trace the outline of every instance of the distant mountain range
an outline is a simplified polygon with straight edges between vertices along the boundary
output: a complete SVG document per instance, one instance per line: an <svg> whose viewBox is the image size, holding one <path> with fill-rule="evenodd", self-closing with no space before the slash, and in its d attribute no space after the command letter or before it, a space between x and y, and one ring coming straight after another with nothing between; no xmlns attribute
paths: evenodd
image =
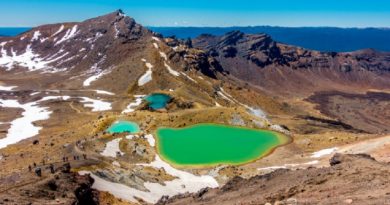
<svg viewBox="0 0 390 205"><path fill-rule="evenodd" d="M346 52L369 48L381 51L390 51L390 29L384 28L366 28L362 29L356 28L315 27L297 27L293 28L285 27L257 26L252 27L147 27L151 30L162 34L165 36L175 36L178 38L195 38L202 34L222 35L231 31L239 31L250 34L266 33L273 37L276 41L287 44L294 45L309 49L321 51L325 51ZM0 36L15 36L30 29L31 28L0 28Z"/></svg>
<svg viewBox="0 0 390 205"><path fill-rule="evenodd" d="M347 52L370 48L382 51L390 51L390 29L382 28L367 28L363 29L355 28L343 28L321 27L308 27L294 28L282 27L260 26L256 26L254 27L183 27L149 27L152 31L158 32L166 36L170 36L174 35L179 38L194 38L202 34L222 35L231 31L240 31L249 34L254 34L265 33L270 35L274 39L279 42L291 45L294 45L314 50L324 51Z"/></svg>

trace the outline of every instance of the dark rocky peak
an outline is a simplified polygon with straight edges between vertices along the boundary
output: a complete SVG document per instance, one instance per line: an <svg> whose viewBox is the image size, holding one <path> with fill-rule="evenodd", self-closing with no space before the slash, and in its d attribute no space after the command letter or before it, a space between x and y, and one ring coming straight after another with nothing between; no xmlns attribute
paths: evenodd
<svg viewBox="0 0 390 205"><path fill-rule="evenodd" d="M239 40L244 37L245 34L239 31L232 31L225 34L225 35L221 37L219 44L220 47L231 46L236 45Z"/></svg>
<svg viewBox="0 0 390 205"><path fill-rule="evenodd" d="M140 38L143 34L150 33L147 29L136 23L134 19L130 17L125 15L122 10L117 10L117 11L101 16L87 20L81 23L80 26L87 29L90 33L94 34L99 33L103 34L107 33L110 34L110 37L115 39L118 38L125 41L130 40L136 40Z"/></svg>

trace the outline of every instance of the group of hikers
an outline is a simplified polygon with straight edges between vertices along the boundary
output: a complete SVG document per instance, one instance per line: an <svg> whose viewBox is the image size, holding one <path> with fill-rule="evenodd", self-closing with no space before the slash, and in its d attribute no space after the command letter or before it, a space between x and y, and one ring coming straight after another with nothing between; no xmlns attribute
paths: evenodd
<svg viewBox="0 0 390 205"><path fill-rule="evenodd" d="M34 168L34 171L36 176L41 177L42 175L42 166L38 166L35 162L33 164L28 166L29 173L30 172L32 172ZM68 156L64 156L62 159L63 163L65 163L66 168L69 169L70 169L69 158ZM51 174L54 174L56 170L54 164L51 163L45 168L49 169ZM74 155L73 158L74 161L79 160L80 160L80 156L76 155ZM82 157L85 161L87 159L87 155L85 154L83 154ZM45 160L42 160L42 165L44 166L46 165Z"/></svg>
<svg viewBox="0 0 390 205"><path fill-rule="evenodd" d="M34 171L37 176L40 177L42 176L42 169L41 167L37 167L36 163L34 161L33 166L29 165L28 168L30 173L34 167ZM52 164L51 164L46 168L50 169L50 173L53 174L55 173L54 165Z"/></svg>

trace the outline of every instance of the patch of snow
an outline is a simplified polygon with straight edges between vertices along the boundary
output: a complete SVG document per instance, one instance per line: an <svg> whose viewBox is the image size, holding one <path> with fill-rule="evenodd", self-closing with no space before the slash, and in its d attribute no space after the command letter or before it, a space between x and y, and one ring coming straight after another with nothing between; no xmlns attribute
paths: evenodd
<svg viewBox="0 0 390 205"><path fill-rule="evenodd" d="M33 122L43 120L49 119L49 117L52 112L47 110L47 107L40 107L38 103L47 99L42 99L38 101L22 104L15 100L4 100L0 99L0 107L19 108L23 109L22 117L16 119L11 122L11 126L8 130L6 137L0 140L0 149L8 146L9 145L14 144L20 141L37 135L42 128L34 125Z"/></svg>
<svg viewBox="0 0 390 205"><path fill-rule="evenodd" d="M157 43L153 43L153 46L157 49L159 49L159 47Z"/></svg>
<svg viewBox="0 0 390 205"><path fill-rule="evenodd" d="M206 187L215 188L219 186L218 182L211 176L207 175L197 176L190 173L175 169L171 166L163 161L156 155L155 161L150 164L142 164L142 166L147 166L156 168L160 168L164 169L167 173L177 178L171 181L165 181L165 186L158 183L154 183L148 182L144 183L145 188L150 191L141 191L127 186L119 183L114 183L103 179L87 171L82 171L78 173L82 175L86 174L90 174L95 181L92 187L98 190L102 191L106 191L110 193L119 198L129 201L133 202L137 202L136 198L140 198L144 200L149 203L156 203L163 195L172 196L188 192L190 193L194 193Z"/></svg>
<svg viewBox="0 0 390 205"><path fill-rule="evenodd" d="M312 153L311 158L319 158L324 156L329 155L337 151L339 149L336 147L332 147L334 148L329 148L325 149Z"/></svg>
<svg viewBox="0 0 390 205"><path fill-rule="evenodd" d="M133 139L135 137L139 137L136 135L127 135L125 138L129 140Z"/></svg>
<svg viewBox="0 0 390 205"><path fill-rule="evenodd" d="M258 171L269 170L283 169L287 169L287 167L285 166L271 166L269 167L257 168Z"/></svg>
<svg viewBox="0 0 390 205"><path fill-rule="evenodd" d="M155 140L152 134L148 134L146 135L145 136L145 137L150 145L150 146L154 147L155 145Z"/></svg>
<svg viewBox="0 0 390 205"><path fill-rule="evenodd" d="M124 154L120 149L119 144L122 139L121 138L117 138L107 143L105 148L101 153L101 155L108 157L111 157L116 158L118 154L120 155L124 155Z"/></svg>
<svg viewBox="0 0 390 205"><path fill-rule="evenodd" d="M34 53L31 47L31 45L27 45L25 52L21 54L17 55L16 52L12 51L12 55L10 57L7 53L3 45L1 50L0 65L7 67L7 70L11 70L13 67L17 65L28 68L30 72L31 71L37 70L45 68L47 69L51 69L53 68L47 65L51 63L58 60L58 59L49 60L45 60L39 56L40 55Z"/></svg>
<svg viewBox="0 0 390 205"><path fill-rule="evenodd" d="M303 164L306 165L312 165L317 164L320 162L318 160L314 160L306 163Z"/></svg>
<svg viewBox="0 0 390 205"><path fill-rule="evenodd" d="M83 103L84 103L84 107L88 107L92 108L93 113L94 112L98 111L102 111L111 110L112 109L111 104L112 103L101 101L102 100L97 100L86 97L81 97L82 101L79 101Z"/></svg>
<svg viewBox="0 0 390 205"><path fill-rule="evenodd" d="M146 84L152 80L152 71L153 65L145 61L144 61L146 66L148 69L145 73L145 74L140 77L138 81L138 86L142 86Z"/></svg>
<svg viewBox="0 0 390 205"><path fill-rule="evenodd" d="M266 114L262 109L258 108L254 108L244 104L240 103L243 106L247 109L248 113L257 117L261 119L267 120L268 121L267 115Z"/></svg>
<svg viewBox="0 0 390 205"><path fill-rule="evenodd" d="M113 160L112 165L117 167L121 167L122 166L118 163L120 162L114 161Z"/></svg>
<svg viewBox="0 0 390 205"><path fill-rule="evenodd" d="M161 41L158 37L153 36L152 39L158 42L162 42Z"/></svg>
<svg viewBox="0 0 390 205"><path fill-rule="evenodd" d="M60 25L62 26L59 28L60 29L56 31L51 37L53 37L57 35L63 31L64 27L64 25Z"/></svg>
<svg viewBox="0 0 390 205"><path fill-rule="evenodd" d="M34 92L29 95L32 96L39 94L41 92Z"/></svg>
<svg viewBox="0 0 390 205"><path fill-rule="evenodd" d="M92 37L85 39L85 41L91 44L92 44L91 49L92 50L94 46L93 43L95 43L98 39L104 35L104 34L100 32L96 32L98 33L94 33L96 34Z"/></svg>
<svg viewBox="0 0 390 205"><path fill-rule="evenodd" d="M319 163L319 161L317 160L312 160L314 161L305 162L307 163L295 164L287 164L280 166L274 166L261 168L257 168L258 171L265 171L270 170L270 171L278 169L285 169L297 167L302 166L314 165Z"/></svg>
<svg viewBox="0 0 390 205"><path fill-rule="evenodd" d="M111 70L107 70L103 71L94 75L93 75L89 77L83 82L83 86L86 87L91 85L91 83L97 80L103 76L111 72Z"/></svg>
<svg viewBox="0 0 390 205"><path fill-rule="evenodd" d="M10 91L14 89L15 88L17 88L17 86L1 86L0 84L0 91Z"/></svg>
<svg viewBox="0 0 390 205"><path fill-rule="evenodd" d="M41 43L45 42L48 38L47 37L45 38L41 38L40 41Z"/></svg>
<svg viewBox="0 0 390 205"><path fill-rule="evenodd" d="M46 96L44 97L40 100L36 102L40 102L52 100L61 100L65 101L70 99L72 97L68 96Z"/></svg>
<svg viewBox="0 0 390 205"><path fill-rule="evenodd" d="M58 41L54 44L56 45L61 44L61 43L66 41L72 38L77 34L77 30L78 26L76 25L75 25L71 28L73 29L68 29L64 36Z"/></svg>
<svg viewBox="0 0 390 205"><path fill-rule="evenodd" d="M143 99L146 96L144 95L138 95L134 96L136 98L135 101L130 103L122 112L122 114L134 112L136 107L137 107L142 103Z"/></svg>
<svg viewBox="0 0 390 205"><path fill-rule="evenodd" d="M117 25L117 22L114 23L115 33L115 38L118 38L120 33L119 29Z"/></svg>
<svg viewBox="0 0 390 205"><path fill-rule="evenodd" d="M96 90L94 91L98 94L109 95L116 95L114 93L102 90Z"/></svg>
<svg viewBox="0 0 390 205"><path fill-rule="evenodd" d="M198 82L189 76L184 72L179 72L190 80L196 83L198 83Z"/></svg>
<svg viewBox="0 0 390 205"><path fill-rule="evenodd" d="M228 94L222 89L224 88L220 88L220 91L217 91L217 94L221 96L223 98L233 103L235 103L235 100L231 97L232 96Z"/></svg>
<svg viewBox="0 0 390 205"><path fill-rule="evenodd" d="M159 52L161 57L165 59L163 60L166 60L167 62L168 58L167 55L163 52L159 51L161 52Z"/></svg>
<svg viewBox="0 0 390 205"><path fill-rule="evenodd" d="M31 42L38 40L39 40L39 38L41 35L40 31L38 30L39 31L35 31L31 40Z"/></svg>
<svg viewBox="0 0 390 205"><path fill-rule="evenodd" d="M153 183L147 182L143 185L152 193L157 194L161 196L166 195L171 196L187 192L194 193L198 191L203 188L207 187L214 188L219 186L218 182L212 177L207 175L197 176L187 172L176 169L167 163L162 160L157 154L155 160L149 164L142 164L143 166L147 166L165 170L168 174L178 178L171 181L164 182L167 186L163 186L157 183ZM154 203L157 201L153 201Z"/></svg>
<svg viewBox="0 0 390 205"><path fill-rule="evenodd" d="M164 61L164 65L167 69L169 73L175 76L179 76L180 74L180 73L174 70L165 62Z"/></svg>

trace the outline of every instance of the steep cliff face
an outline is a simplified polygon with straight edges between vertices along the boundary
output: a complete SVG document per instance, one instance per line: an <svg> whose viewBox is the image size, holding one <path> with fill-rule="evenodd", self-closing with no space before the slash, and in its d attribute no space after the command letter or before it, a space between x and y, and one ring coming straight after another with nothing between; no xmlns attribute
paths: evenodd
<svg viewBox="0 0 390 205"><path fill-rule="evenodd" d="M222 36L203 35L193 40L194 47L203 49L217 60L226 71L230 72L233 76L279 94L291 96L292 92L298 94L309 93L315 91L328 89L369 88L390 88L389 78L390 58L390 54L371 50L365 50L347 53L328 52L328 53L309 50L293 46L286 45L273 41L271 37L265 34L249 35L238 31L228 33Z"/></svg>

